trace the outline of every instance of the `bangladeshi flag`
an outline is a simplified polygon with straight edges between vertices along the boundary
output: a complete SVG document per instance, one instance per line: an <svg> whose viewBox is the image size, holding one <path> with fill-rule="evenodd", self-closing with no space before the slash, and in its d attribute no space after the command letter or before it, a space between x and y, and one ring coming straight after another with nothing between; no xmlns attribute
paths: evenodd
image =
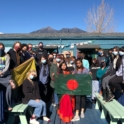
<svg viewBox="0 0 124 124"><path fill-rule="evenodd" d="M71 74L67 75L59 74L60 75L56 75L55 82L55 92L58 94L63 94L78 95L91 95L92 93L92 76L89 74Z"/></svg>

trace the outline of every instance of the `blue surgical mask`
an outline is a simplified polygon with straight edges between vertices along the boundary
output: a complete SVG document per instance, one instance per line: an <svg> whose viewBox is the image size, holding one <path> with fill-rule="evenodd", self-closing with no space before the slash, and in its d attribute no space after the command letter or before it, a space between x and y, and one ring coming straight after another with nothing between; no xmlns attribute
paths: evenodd
<svg viewBox="0 0 124 124"><path fill-rule="evenodd" d="M56 61L59 62L62 60L58 58L57 59L56 57Z"/></svg>
<svg viewBox="0 0 124 124"><path fill-rule="evenodd" d="M98 55L102 55L104 53L102 52L97 52L100 54Z"/></svg>
<svg viewBox="0 0 124 124"><path fill-rule="evenodd" d="M70 61L70 64L74 64L74 61Z"/></svg>
<svg viewBox="0 0 124 124"><path fill-rule="evenodd" d="M124 56L124 52L120 51L119 50L119 55L122 56Z"/></svg>
<svg viewBox="0 0 124 124"><path fill-rule="evenodd" d="M30 75L30 76L31 81L34 77L33 75Z"/></svg>
<svg viewBox="0 0 124 124"><path fill-rule="evenodd" d="M117 51L113 52L112 52L115 56L119 54L118 53Z"/></svg>
<svg viewBox="0 0 124 124"><path fill-rule="evenodd" d="M46 60L41 60L41 63L45 64L46 62Z"/></svg>

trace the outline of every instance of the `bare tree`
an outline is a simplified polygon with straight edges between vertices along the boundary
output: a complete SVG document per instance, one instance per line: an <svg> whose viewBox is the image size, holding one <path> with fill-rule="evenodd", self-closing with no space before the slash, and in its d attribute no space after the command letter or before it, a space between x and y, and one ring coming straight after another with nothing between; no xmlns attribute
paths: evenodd
<svg viewBox="0 0 124 124"><path fill-rule="evenodd" d="M115 31L115 27L114 16L114 12L113 8L110 8L109 5L104 2L104 0L101 0L101 4L99 6L95 7L95 5L92 9L91 8L88 12L87 16L85 20L87 24L87 31L89 32L100 33L104 33L108 32L110 33Z"/></svg>

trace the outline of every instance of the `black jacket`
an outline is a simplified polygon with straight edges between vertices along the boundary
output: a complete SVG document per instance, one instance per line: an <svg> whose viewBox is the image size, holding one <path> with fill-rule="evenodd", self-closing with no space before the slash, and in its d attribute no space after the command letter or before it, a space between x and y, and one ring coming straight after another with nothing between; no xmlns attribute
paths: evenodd
<svg viewBox="0 0 124 124"><path fill-rule="evenodd" d="M36 53L36 61L39 62L40 62L41 57L44 56L47 58L48 56L47 50L43 49L44 50L37 50Z"/></svg>
<svg viewBox="0 0 124 124"><path fill-rule="evenodd" d="M21 54L20 52L20 56L21 62L22 63L26 61L31 58L31 57L28 52L24 51L23 50Z"/></svg>
<svg viewBox="0 0 124 124"><path fill-rule="evenodd" d="M8 52L8 53L10 56L10 67L9 68L10 70L18 66L17 63L16 52L12 49L11 48ZM20 61L21 61L21 60L20 59Z"/></svg>
<svg viewBox="0 0 124 124"><path fill-rule="evenodd" d="M23 90L24 98L22 100L23 103L26 104L30 101L28 100L33 100L40 99L40 96L38 84L35 80L33 84L27 79L25 79L22 86Z"/></svg>
<svg viewBox="0 0 124 124"><path fill-rule="evenodd" d="M91 66L90 70L92 74L92 80L98 80L96 74L98 70L100 67Z"/></svg>

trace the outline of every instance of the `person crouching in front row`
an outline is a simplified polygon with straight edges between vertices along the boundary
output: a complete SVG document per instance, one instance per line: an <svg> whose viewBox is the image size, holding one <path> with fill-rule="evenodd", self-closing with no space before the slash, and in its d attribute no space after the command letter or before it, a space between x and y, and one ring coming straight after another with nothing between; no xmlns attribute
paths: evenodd
<svg viewBox="0 0 124 124"><path fill-rule="evenodd" d="M46 105L40 98L38 83L36 81L36 77L37 75L35 70L31 70L33 71L29 71L27 74L27 78L24 80L23 85L23 90L24 96L23 100L22 100L24 104L28 104L30 106L35 108L32 116L30 119L30 123L33 124L31 123L39 124L39 122L35 119L38 118L41 116L41 112L42 112L43 120L46 121L50 121L50 119L46 117Z"/></svg>

